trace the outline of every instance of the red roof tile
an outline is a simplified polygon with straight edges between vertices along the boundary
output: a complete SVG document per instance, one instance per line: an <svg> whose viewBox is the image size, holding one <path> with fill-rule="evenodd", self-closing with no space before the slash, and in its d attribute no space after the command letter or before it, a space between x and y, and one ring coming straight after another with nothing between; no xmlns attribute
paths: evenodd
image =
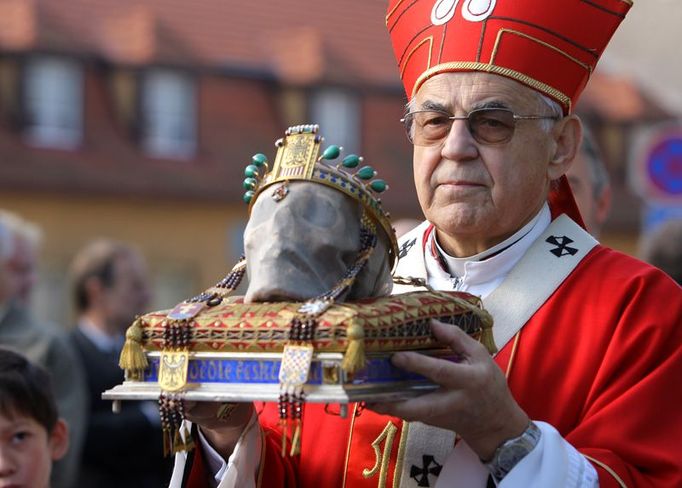
<svg viewBox="0 0 682 488"><path fill-rule="evenodd" d="M2 0L0 3L0 45L11 50L20 50L30 48L35 41L35 29L36 17L33 2L26 0Z"/></svg>
<svg viewBox="0 0 682 488"><path fill-rule="evenodd" d="M384 24L386 2L374 0L346 0L342 2L313 2L301 0L266 2L235 0L204 0L197 2L174 0L32 0L1 0L0 8L0 49L17 50L38 48L53 51L84 51L117 62L134 64L153 62L183 61L210 67L233 67L269 71L291 82L337 81L352 74L351 79L375 85L399 85L398 73ZM35 23L41 36L35 37ZM184 52L178 57L177 46Z"/></svg>

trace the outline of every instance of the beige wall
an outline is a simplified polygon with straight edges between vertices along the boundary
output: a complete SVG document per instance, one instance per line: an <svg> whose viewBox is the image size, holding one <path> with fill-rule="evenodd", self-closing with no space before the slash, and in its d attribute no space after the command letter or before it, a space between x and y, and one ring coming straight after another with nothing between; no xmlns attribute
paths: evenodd
<svg viewBox="0 0 682 488"><path fill-rule="evenodd" d="M114 238L136 244L148 260L156 299L150 308L165 308L208 287L224 276L236 260L240 251L241 233L247 217L246 205L118 198L69 197L25 192L14 194L3 192L0 207L13 211L41 226L44 233L40 262L40 283L34 294L33 305L40 318L49 318L68 327L73 319L66 269L76 251L89 241L98 237Z"/></svg>

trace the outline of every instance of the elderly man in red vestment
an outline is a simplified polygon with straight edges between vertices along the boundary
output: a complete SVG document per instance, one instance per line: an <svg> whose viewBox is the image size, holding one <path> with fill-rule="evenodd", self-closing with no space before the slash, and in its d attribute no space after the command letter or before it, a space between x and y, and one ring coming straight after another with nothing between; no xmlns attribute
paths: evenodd
<svg viewBox="0 0 682 488"><path fill-rule="evenodd" d="M221 424L194 412L211 453L203 455L213 485L234 486L377 487L530 487L646 486L669 487L682 485L682 421L678 383L682 373L682 290L659 270L600 245L584 229L564 176L581 141L581 122L571 111L603 49L631 6L631 0L391 0L386 19L409 102L404 122L414 149L414 181L426 221L401 239L397 275L423 277L435 288L479 294L496 321L493 331L499 353L492 359L481 345L457 330L435 322L432 332L462 358L458 364L409 352L394 354L394 364L433 379L441 388L422 396L392 404L371 404L345 419L328 415L317 405L306 405L301 456L295 460L268 458L268 442L258 441L253 429L241 434L248 415L237 414ZM260 415L260 428L265 433L277 430L277 407L266 406ZM175 470L180 473L186 461L181 457Z"/></svg>

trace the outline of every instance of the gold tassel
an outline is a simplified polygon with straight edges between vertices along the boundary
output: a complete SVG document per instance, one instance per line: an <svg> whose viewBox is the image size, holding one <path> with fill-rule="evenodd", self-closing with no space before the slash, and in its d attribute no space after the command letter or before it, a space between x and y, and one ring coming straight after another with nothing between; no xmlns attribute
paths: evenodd
<svg viewBox="0 0 682 488"><path fill-rule="evenodd" d="M301 432L302 424L300 419L296 419L296 425L291 444L290 456L295 456L300 454L301 446Z"/></svg>
<svg viewBox="0 0 682 488"><path fill-rule="evenodd" d="M491 355L497 352L498 350L494 341L493 330L493 320L491 315L486 311L481 309L479 311L479 315L481 318L481 322L482 328L480 341L488 351Z"/></svg>
<svg viewBox="0 0 682 488"><path fill-rule="evenodd" d="M366 363L364 334L364 330L362 326L353 322L347 329L348 345L343 358L342 365L343 370L348 374L352 374L360 370L365 367Z"/></svg>
<svg viewBox="0 0 682 488"><path fill-rule="evenodd" d="M138 317L128 329L126 333L126 340L120 356L119 363L120 368L130 372L134 374L147 368L149 365L142 346L142 328Z"/></svg>

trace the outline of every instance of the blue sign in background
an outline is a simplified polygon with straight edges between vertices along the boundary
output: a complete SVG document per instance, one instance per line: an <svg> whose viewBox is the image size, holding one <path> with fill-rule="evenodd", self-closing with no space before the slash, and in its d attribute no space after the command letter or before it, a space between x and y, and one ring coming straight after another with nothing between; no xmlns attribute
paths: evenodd
<svg viewBox="0 0 682 488"><path fill-rule="evenodd" d="M643 231L648 234L654 231L657 227L670 220L682 220L682 205L667 205L651 203L644 208L644 214Z"/></svg>
<svg viewBox="0 0 682 488"><path fill-rule="evenodd" d="M647 174L652 184L660 191L669 196L682 196L682 134L675 134L667 137L658 142L651 150L648 157L646 167Z"/></svg>

